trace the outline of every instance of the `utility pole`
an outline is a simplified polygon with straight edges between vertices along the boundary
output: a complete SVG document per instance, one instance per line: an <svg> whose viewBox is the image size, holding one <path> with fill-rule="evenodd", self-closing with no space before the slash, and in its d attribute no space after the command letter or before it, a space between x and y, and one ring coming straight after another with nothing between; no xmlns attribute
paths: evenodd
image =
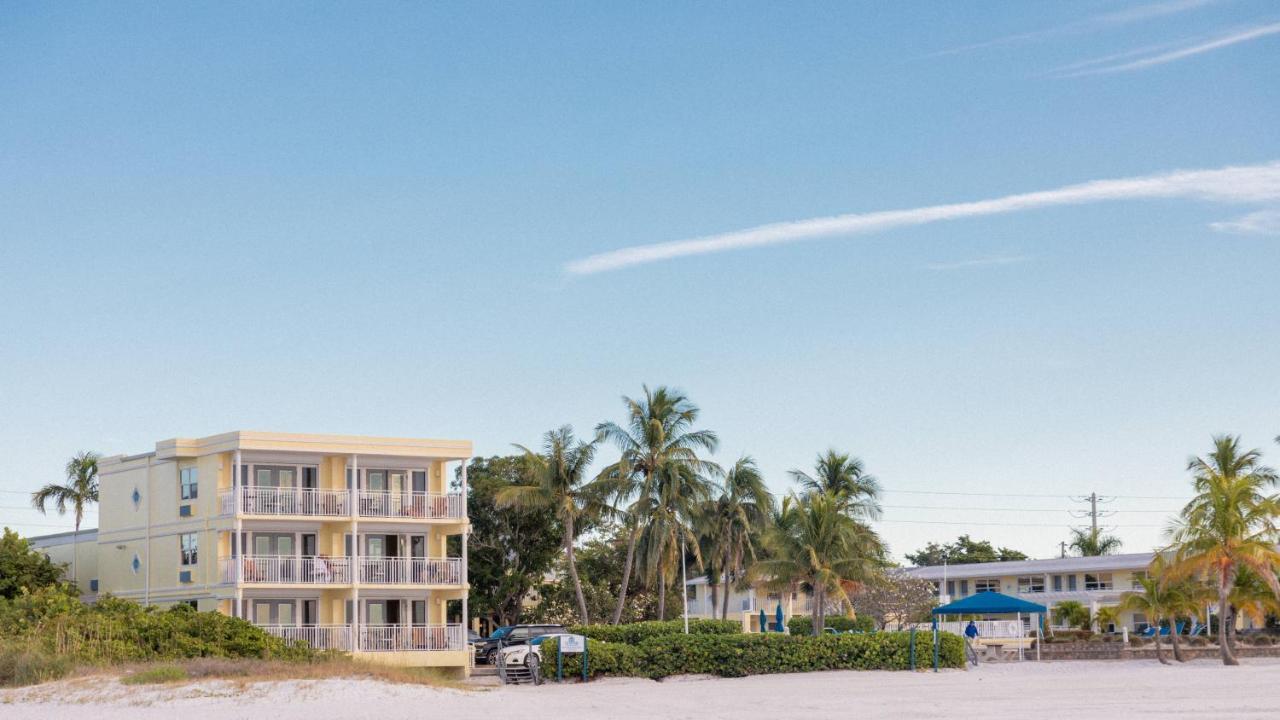
<svg viewBox="0 0 1280 720"><path fill-rule="evenodd" d="M1066 555L1066 541L1060 541L1060 557L1065 559Z"/></svg>
<svg viewBox="0 0 1280 720"><path fill-rule="evenodd" d="M1089 536L1091 541L1096 544L1099 537L1099 518L1113 515L1115 511L1100 511L1098 507L1100 503L1104 504L1112 501L1116 498L1102 496L1095 492L1091 492L1088 496L1070 498L1075 502L1089 503L1089 510L1074 511L1070 513L1073 517L1082 518L1088 517L1090 521L1089 530Z"/></svg>

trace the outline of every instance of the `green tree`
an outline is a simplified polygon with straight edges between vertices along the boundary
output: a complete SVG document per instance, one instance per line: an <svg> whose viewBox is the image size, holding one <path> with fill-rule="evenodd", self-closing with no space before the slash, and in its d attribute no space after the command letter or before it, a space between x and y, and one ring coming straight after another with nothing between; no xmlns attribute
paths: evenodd
<svg viewBox="0 0 1280 720"><path fill-rule="evenodd" d="M830 597L852 608L852 602L845 589L847 581L867 581L878 573L884 562L884 545L873 529L848 514L849 502L841 493L811 492L798 496L792 495L784 500L770 535L771 557L756 564L771 584L780 588L808 587L813 601L812 617L814 635L820 635L825 627L826 608Z"/></svg>
<svg viewBox="0 0 1280 720"><path fill-rule="evenodd" d="M1113 554L1120 549L1122 542L1118 537L1104 534L1097 530L1080 528L1073 528L1068 546L1081 556L1100 556Z"/></svg>
<svg viewBox="0 0 1280 720"><path fill-rule="evenodd" d="M96 453L89 451L81 451L71 458L65 466L65 481L61 484L48 484L33 493L31 499L34 508L45 514L49 503L53 502L59 515L65 515L69 505L73 512L74 524L72 567L72 580L78 581L77 557L78 553L78 534L86 507L99 501L98 463L100 456Z"/></svg>
<svg viewBox="0 0 1280 720"><path fill-rule="evenodd" d="M606 483L616 501L626 508L624 515L630 535L613 623L617 624L623 614L638 543L654 512L664 512L663 522L674 522L675 508L669 503L681 487L688 486L714 466L698 456L699 451L714 452L718 441L714 431L693 429L700 411L684 394L661 386L653 390L643 386L643 397L637 400L623 397L628 417L622 426L609 421L599 424L596 429L604 438L616 445L620 452L619 460L603 470L598 479ZM682 506L698 498L677 498ZM660 603L665 611L665 582ZM663 535L660 528L654 534Z"/></svg>
<svg viewBox="0 0 1280 720"><path fill-rule="evenodd" d="M1206 457L1195 457L1188 463L1196 495L1184 508L1170 529L1175 558L1168 572L1173 580L1195 577L1210 577L1216 582L1221 621L1219 625L1219 648L1224 665L1238 665L1229 645L1229 621L1227 609L1237 573L1243 568L1252 571L1267 584L1273 595L1280 597L1280 586L1273 569L1280 564L1280 553L1276 550L1277 532L1276 521L1280 514L1280 500L1270 492L1277 484L1277 472L1262 464L1259 450L1241 451L1238 437L1223 435L1214 437L1214 450Z"/></svg>
<svg viewBox="0 0 1280 720"><path fill-rule="evenodd" d="M29 547L28 541L6 527L0 540L0 598L12 599L20 595L24 591L35 592L43 588L57 585L64 569L50 561L46 555Z"/></svg>
<svg viewBox="0 0 1280 720"><path fill-rule="evenodd" d="M1056 604L1051 612L1054 623L1061 626L1073 627L1082 630L1090 630L1092 623L1092 619L1089 608L1079 601L1068 600Z"/></svg>
<svg viewBox="0 0 1280 720"><path fill-rule="evenodd" d="M596 451L596 441L576 441L571 427L567 425L546 433L541 455L519 445L526 455L523 467L526 484L509 486L501 489L496 496L498 507L523 509L550 508L562 527L562 543L566 566L575 590L580 622L585 625L591 623L574 555L578 532L603 514L606 507L600 494L586 482L586 476Z"/></svg>
<svg viewBox="0 0 1280 720"><path fill-rule="evenodd" d="M622 569L628 544L629 531L607 519L592 529L590 535L581 538L574 551L589 615L594 618L608 618L613 612L622 578ZM576 623L579 616L574 588L568 580L568 571L562 555L557 561L557 569L553 579L543 584L538 590L540 598L533 615L537 622L551 622L569 625ZM632 623L656 617L656 595L642 588L631 594L621 622Z"/></svg>
<svg viewBox="0 0 1280 720"><path fill-rule="evenodd" d="M818 454L812 475L797 469L791 470L790 474L806 493L823 493L842 499L845 511L857 518L878 519L881 514L879 499L881 491L878 481L875 477L866 473L862 460L847 453L840 453L830 448L825 454Z"/></svg>
<svg viewBox="0 0 1280 720"><path fill-rule="evenodd" d="M1027 554L1005 547L995 548L990 541L975 541L967 534L959 535L955 543L943 544L931 542L915 553L908 553L904 556L911 564L918 567L949 564L985 563L1028 559Z"/></svg>
<svg viewBox="0 0 1280 720"><path fill-rule="evenodd" d="M472 529L468 549L471 610L478 616L487 616L497 625L514 624L521 619L523 601L542 583L545 574L552 569L560 550L562 529L553 508L498 508L496 497L502 490L527 483L526 458L522 456L495 456L487 458L473 458L468 466L468 514Z"/></svg>
<svg viewBox="0 0 1280 720"><path fill-rule="evenodd" d="M1121 597L1119 606L1123 611L1144 613L1149 619L1151 624L1157 628L1153 638L1155 643L1157 658L1161 664L1169 665L1168 661L1164 656L1161 644L1159 628L1162 621L1168 618L1172 620L1182 605L1183 599L1175 597L1175 593L1164 585L1158 577L1149 576L1135 576L1134 581L1142 589L1125 592Z"/></svg>
<svg viewBox="0 0 1280 720"><path fill-rule="evenodd" d="M774 510L774 501L765 484L764 478L752 458L744 456L725 472L715 491L716 496L707 501L699 519L702 536L711 540L702 554L707 563L708 580L712 583L718 571L723 589L721 615L727 620L731 584L745 578L749 564L755 560L760 537L767 527Z"/></svg>

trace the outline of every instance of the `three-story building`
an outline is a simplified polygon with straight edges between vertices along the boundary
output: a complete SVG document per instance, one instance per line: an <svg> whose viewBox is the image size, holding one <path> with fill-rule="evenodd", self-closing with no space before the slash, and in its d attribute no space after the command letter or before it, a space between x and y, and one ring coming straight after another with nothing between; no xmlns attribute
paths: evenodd
<svg viewBox="0 0 1280 720"><path fill-rule="evenodd" d="M468 656L466 462L471 454L471 442L463 441L250 432L239 431L198 439L174 439L158 442L153 452L100 460L100 526L97 531L96 590L147 604L189 603L201 610L214 610L249 620L275 635L392 664L467 668ZM450 487L451 466L459 467L457 484Z"/></svg>

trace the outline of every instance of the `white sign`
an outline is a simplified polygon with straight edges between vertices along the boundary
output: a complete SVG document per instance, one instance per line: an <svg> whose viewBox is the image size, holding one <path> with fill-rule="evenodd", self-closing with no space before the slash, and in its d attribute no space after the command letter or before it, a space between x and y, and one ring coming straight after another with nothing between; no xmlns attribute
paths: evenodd
<svg viewBox="0 0 1280 720"><path fill-rule="evenodd" d="M585 637L581 635L567 635L559 637L559 648L562 653L580 653L585 652L586 646Z"/></svg>

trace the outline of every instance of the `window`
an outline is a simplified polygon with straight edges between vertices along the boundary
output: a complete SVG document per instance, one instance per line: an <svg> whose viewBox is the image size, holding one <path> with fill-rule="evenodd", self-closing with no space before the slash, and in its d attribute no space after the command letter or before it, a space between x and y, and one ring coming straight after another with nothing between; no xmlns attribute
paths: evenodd
<svg viewBox="0 0 1280 720"><path fill-rule="evenodd" d="M1024 576L1018 578L1018 591L1020 594L1029 593L1041 593L1045 592L1044 576Z"/></svg>
<svg viewBox="0 0 1280 720"><path fill-rule="evenodd" d="M180 472L180 488L182 500L193 500L198 498L198 472L196 468L192 467L190 468L183 468Z"/></svg>
<svg viewBox="0 0 1280 720"><path fill-rule="evenodd" d="M975 593L992 592L999 592L999 579L981 579L975 580L974 587Z"/></svg>
<svg viewBox="0 0 1280 720"><path fill-rule="evenodd" d="M686 596L689 602L696 602L697 596L697 586L689 585L686 589Z"/></svg>
<svg viewBox="0 0 1280 720"><path fill-rule="evenodd" d="M955 581L949 580L946 582L947 594L949 596L954 596L955 592Z"/></svg>
<svg viewBox="0 0 1280 720"><path fill-rule="evenodd" d="M198 559L198 537L196 533L187 533L180 535L181 559L181 564L186 565L193 565L197 563Z"/></svg>
<svg viewBox="0 0 1280 720"><path fill-rule="evenodd" d="M1077 576L1073 574L1067 576L1067 587L1068 591L1073 592L1077 590Z"/></svg>
<svg viewBox="0 0 1280 720"><path fill-rule="evenodd" d="M1085 574L1085 591L1100 591L1113 589L1112 573L1098 573L1096 574Z"/></svg>
<svg viewBox="0 0 1280 720"><path fill-rule="evenodd" d="M1136 612L1133 614L1134 632L1143 632L1150 626L1144 613Z"/></svg>
<svg viewBox="0 0 1280 720"><path fill-rule="evenodd" d="M961 580L959 583L960 594L962 597L969 595L969 585L968 580Z"/></svg>
<svg viewBox="0 0 1280 720"><path fill-rule="evenodd" d="M1052 575L1052 588L1054 592L1060 592L1062 589L1062 575Z"/></svg>
<svg viewBox="0 0 1280 720"><path fill-rule="evenodd" d="M1142 590L1143 587L1140 581L1148 578L1148 573L1144 571L1138 571L1133 573L1131 584L1131 588L1134 590Z"/></svg>

